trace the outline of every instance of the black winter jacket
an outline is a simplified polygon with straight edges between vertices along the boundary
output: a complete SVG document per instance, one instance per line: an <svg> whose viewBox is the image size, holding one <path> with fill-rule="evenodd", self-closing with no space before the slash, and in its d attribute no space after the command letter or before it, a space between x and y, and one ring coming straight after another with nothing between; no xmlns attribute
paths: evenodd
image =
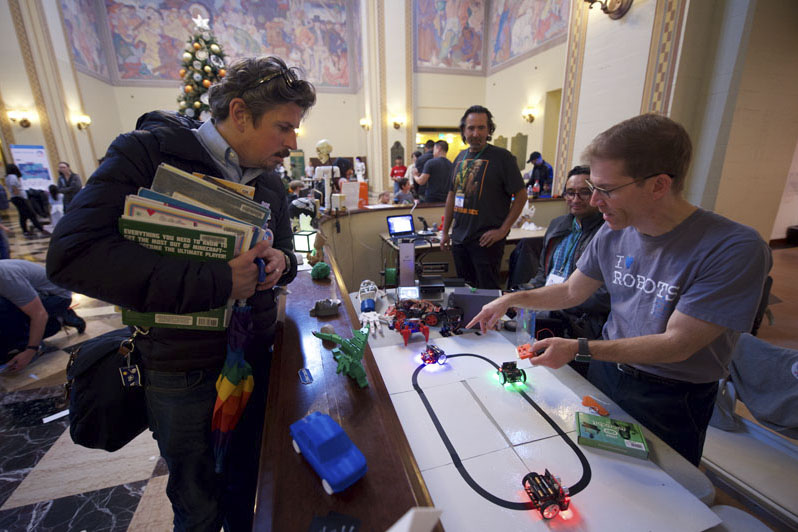
<svg viewBox="0 0 798 532"><path fill-rule="evenodd" d="M118 136L108 149L105 160L70 206L70 210L58 224L51 239L47 260L47 276L59 286L123 307L144 312L188 313L206 310L224 305L232 291L232 273L227 262L198 262L175 257L162 256L122 237L117 226L127 194L136 194L139 187L149 187L159 163L165 162L189 172L217 175L221 173L191 130L199 127L199 122L167 112L155 111L139 117L135 131ZM145 368L163 371L180 371L221 368L226 354L226 333L220 332L153 328L148 335L136 340L136 348L142 353ZM274 247L286 252L291 261L291 266L277 284L285 285L296 277L296 266L285 192L277 174L265 172L255 180L255 201L268 203L272 213L268 225L274 234ZM248 302L252 307L255 339L246 357L265 356L273 338L277 309L273 290L258 291Z"/></svg>
<svg viewBox="0 0 798 532"><path fill-rule="evenodd" d="M599 338L610 309L610 299L606 287L603 285L581 305L560 311L570 323L574 333L590 338ZM545 234L543 248L540 253L537 274L529 283L535 288L545 286L546 280L551 268L551 259L557 244L570 233L574 217L571 213L556 218L551 222ZM582 223L582 233L574 251L573 264L575 266L589 243L603 223L603 218L601 213L584 217Z"/></svg>

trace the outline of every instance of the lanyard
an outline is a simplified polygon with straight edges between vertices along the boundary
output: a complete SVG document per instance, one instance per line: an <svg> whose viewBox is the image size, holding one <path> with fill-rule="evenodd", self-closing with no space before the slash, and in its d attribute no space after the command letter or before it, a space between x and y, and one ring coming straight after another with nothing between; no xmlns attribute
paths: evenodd
<svg viewBox="0 0 798 532"><path fill-rule="evenodd" d="M566 250L566 252L563 258L563 262L560 267L560 272L564 275L566 274L565 270L569 263L570 258L575 251L575 248L578 243L581 236L581 230L579 236L575 236L572 232L568 237L571 241L569 246Z"/></svg>
<svg viewBox="0 0 798 532"><path fill-rule="evenodd" d="M468 159L468 154L466 154L458 172L457 183L461 183L465 174L466 176L477 159L478 160L487 147L487 143L472 159Z"/></svg>

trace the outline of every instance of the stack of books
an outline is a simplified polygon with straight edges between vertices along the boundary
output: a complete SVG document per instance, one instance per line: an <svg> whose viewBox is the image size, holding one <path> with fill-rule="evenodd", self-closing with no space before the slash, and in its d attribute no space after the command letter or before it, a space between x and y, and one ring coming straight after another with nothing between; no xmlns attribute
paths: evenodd
<svg viewBox="0 0 798 532"><path fill-rule="evenodd" d="M203 175L187 173L163 162L157 169L151 188L140 188L137 195L127 195L123 214L118 223L120 233L127 239L167 256L175 256L198 261L228 261L263 240L273 241L273 236L267 225L270 215L269 207L253 202L254 188ZM234 301L230 300L224 306L206 311L187 314L174 314L158 312L139 312L122 308L122 322L127 325L203 330L223 330L228 326Z"/></svg>

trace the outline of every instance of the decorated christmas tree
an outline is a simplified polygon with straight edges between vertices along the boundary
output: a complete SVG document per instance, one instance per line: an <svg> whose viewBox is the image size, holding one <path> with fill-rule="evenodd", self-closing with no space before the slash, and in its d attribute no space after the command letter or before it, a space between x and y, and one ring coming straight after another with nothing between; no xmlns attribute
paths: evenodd
<svg viewBox="0 0 798 532"><path fill-rule="evenodd" d="M179 72L182 80L181 94L177 98L180 114L193 118L204 120L209 116L210 110L208 103L208 90L211 85L225 76L225 55L217 41L208 24L208 20L198 15L193 20L195 27L193 35L188 39L185 51L182 56L182 67Z"/></svg>

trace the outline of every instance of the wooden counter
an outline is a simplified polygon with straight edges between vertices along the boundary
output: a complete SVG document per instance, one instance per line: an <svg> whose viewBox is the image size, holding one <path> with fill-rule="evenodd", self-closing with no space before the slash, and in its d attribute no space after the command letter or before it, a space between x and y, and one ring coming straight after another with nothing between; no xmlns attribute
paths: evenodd
<svg viewBox="0 0 798 532"><path fill-rule="evenodd" d="M331 511L355 517L361 522L361 530L385 530L413 506L433 506L369 347L364 352L364 364L369 382L368 388L359 389L355 382L344 375L336 374L336 364L331 354L311 332L319 330L322 325L331 324L342 338L352 337L352 329L359 326L346 286L334 280L342 278L328 248L327 260L334 270L330 281L313 281L307 271L299 273L296 280L289 285L289 295L281 298L278 330L272 364L255 515L254 530L263 531L307 530L314 516L325 516ZM293 451L288 426L313 411L325 412L341 425L367 459L368 471L364 477L342 493L328 496L322 488L320 479L304 458ZM317 319L309 316L309 310L318 299L337 298L343 301L338 316ZM314 380L308 386L300 383L297 372L304 367L309 368Z"/></svg>

